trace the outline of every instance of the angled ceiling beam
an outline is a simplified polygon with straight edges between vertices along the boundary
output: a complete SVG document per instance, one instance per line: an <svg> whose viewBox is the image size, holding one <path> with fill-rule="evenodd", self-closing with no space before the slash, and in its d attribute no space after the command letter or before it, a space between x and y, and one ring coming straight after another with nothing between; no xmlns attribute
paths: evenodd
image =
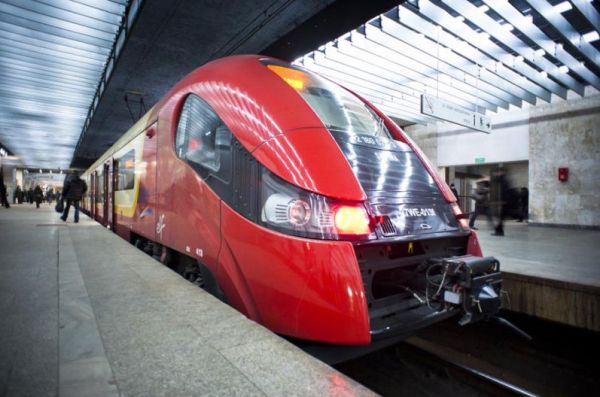
<svg viewBox="0 0 600 397"><path fill-rule="evenodd" d="M308 69L312 70L329 79L336 82L349 89L359 89L365 92L369 92L374 96L386 99L400 101L403 103L412 103L416 105L420 104L420 96L416 91L406 88L406 91L391 90L378 84L372 82L349 74L341 73L335 70L315 63L313 59L306 57L297 62Z"/></svg>
<svg viewBox="0 0 600 397"><path fill-rule="evenodd" d="M118 23L112 24L65 10L60 9L54 6L31 1L26 2L18 0L4 0L0 5L0 11L9 14L65 29L99 38L104 38L112 41L116 32L118 27Z"/></svg>
<svg viewBox="0 0 600 397"><path fill-rule="evenodd" d="M600 32L600 14L596 10L592 3L588 0L570 0L575 6L584 16L592 25L596 30Z"/></svg>
<svg viewBox="0 0 600 397"><path fill-rule="evenodd" d="M51 79L55 81L68 83L71 84L81 84L93 86L97 86L97 82L90 78L83 78L60 72L55 69L47 69L39 67L32 68L30 64L29 67L22 66L16 63L11 63L4 59L3 62L4 67L3 71L0 71L0 74L4 73L9 74L12 76L16 74L26 77L34 77L38 78Z"/></svg>
<svg viewBox="0 0 600 397"><path fill-rule="evenodd" d="M87 44L106 48L110 51L112 47L112 40L90 36L76 31L63 29L59 26L50 25L39 21L1 12L0 9L0 22L18 25L34 32L40 32L66 39L78 41Z"/></svg>
<svg viewBox="0 0 600 397"><path fill-rule="evenodd" d="M100 49L86 49L70 47L68 45L53 43L33 37L0 29L0 36L4 39L25 44L61 52L62 53L74 55L74 56L88 58L103 61L107 58L108 54Z"/></svg>
<svg viewBox="0 0 600 397"><path fill-rule="evenodd" d="M308 59L305 56L304 65L309 67L310 70L320 71L314 68L324 67L331 70L333 73L327 73L331 76L341 75L342 76L349 76L353 78L379 87L379 91L387 92L391 95L404 95L411 96L418 99L422 90L397 83L390 82L380 77L363 71L355 67L350 67L333 61L326 58L324 54L316 53L312 53L312 58ZM321 70L321 72L327 72L327 70Z"/></svg>
<svg viewBox="0 0 600 397"><path fill-rule="evenodd" d="M496 44L488 37L474 33L472 29L464 22L450 15L446 11L427 0L420 0L419 5L421 14L425 16L441 26L456 36L461 38L469 44L497 61L487 65L488 69L493 70L496 74L510 76L510 69L514 70L522 74L526 78L514 78L510 81L518 81L520 85L549 102L550 98L546 99L544 95L539 95L533 90L526 80L534 82L538 87L549 91L565 99L567 95L567 89L553 80L543 75L537 70L524 62L515 62L515 57L501 47ZM512 65L509 69L506 65ZM463 50L467 51L466 46Z"/></svg>
<svg viewBox="0 0 600 397"><path fill-rule="evenodd" d="M497 22L483 11L466 0L446 0L445 3L473 23L514 51L547 73L566 87L583 96L584 91L584 86L567 73L563 73L551 62L543 56L538 56L530 46L514 34L505 29Z"/></svg>
<svg viewBox="0 0 600 397"><path fill-rule="evenodd" d="M488 6L527 36L550 55L557 59L571 70L576 73L583 79L596 88L600 90L600 78L592 72L581 62L576 59L559 44L550 38L509 3L489 0L483 0ZM559 74L567 74L558 70L558 66L554 66L554 70L558 71ZM583 96L583 91L576 91ZM556 11L552 9L551 14ZM546 70L549 74L551 70Z"/></svg>
<svg viewBox="0 0 600 397"><path fill-rule="evenodd" d="M571 70L597 89L600 89L600 77L597 76L582 63L576 59L559 44L550 38L515 8L507 2L483 0L490 8L496 12L509 23L516 27L549 54L561 62ZM552 23L551 18L556 21L562 20L570 27L569 23L553 7L546 3L546 6L548 15L542 15ZM530 2L529 3L535 8L535 4L541 6L546 1ZM564 35L564 30L560 31L567 28L563 23L558 29L560 33ZM590 52L597 55L597 51L590 46ZM592 54L591 58L597 58ZM581 46L580 50L584 49Z"/></svg>
<svg viewBox="0 0 600 397"><path fill-rule="evenodd" d="M326 55L334 59L342 57L345 64L353 63L353 61L360 62L363 66L364 71L387 77L396 82L401 82L403 78L426 84L430 89L443 91L448 94L453 93L458 97L475 103L480 106L496 111L498 104L505 104L496 98L485 96L479 99L476 92L465 84L456 80L454 85L450 85L448 79L436 80L437 72L411 58L405 57L394 51L386 48L382 49L392 57L379 57L375 66L372 61L374 56L354 47L355 42L368 39L358 33L354 32L352 36L352 41L338 40L337 44L338 48L326 48ZM366 47L373 48L380 45L375 42L369 41ZM394 61L393 55L397 56Z"/></svg>
<svg viewBox="0 0 600 397"><path fill-rule="evenodd" d="M528 0L528 3L540 14L555 27L558 32L568 41L572 43L589 61L596 65L600 65L600 54L593 45L582 39L581 35L579 34L561 13L556 11L552 5L545 0Z"/></svg>
<svg viewBox="0 0 600 397"><path fill-rule="evenodd" d="M40 46L27 43L23 40L18 40L8 39L4 37L0 37L0 45L8 49L16 49L30 53L40 54L52 58L61 58L72 62L84 64L93 67L101 68L105 62L105 57L83 57L79 55L75 55L71 53L67 53L60 50L53 49L46 46L40 47Z"/></svg>
<svg viewBox="0 0 600 397"><path fill-rule="evenodd" d="M332 66L341 72L346 73L353 70L359 78L367 79L388 88L395 90L401 89L401 87L407 87L420 94L426 92L432 94L436 94L447 99L451 97L456 104L473 109L474 105L468 100L464 99L464 95L455 95L454 91L442 85L442 89L438 91L434 83L431 86L423 82L417 81L412 74L404 69L400 69L402 74L384 77L384 73L373 73L373 64L364 65L362 62L347 58L341 61L339 55L334 57L330 49L329 54L315 52L315 63L325 65L329 62L336 64Z"/></svg>
<svg viewBox="0 0 600 397"><path fill-rule="evenodd" d="M73 95L78 95L85 94L86 96L93 95L96 89L94 86L87 86L61 83L53 80L46 80L39 78L25 77L21 75L17 77L10 76L6 76L4 72L0 72L0 81L3 85L8 86L21 87L26 88L50 90L59 93L63 93Z"/></svg>
<svg viewBox="0 0 600 397"><path fill-rule="evenodd" d="M75 66L69 65L63 63L50 61L46 58L30 57L15 53L8 53L6 50L1 61L5 65L10 65L10 67L15 67L26 70L35 71L40 70L53 73L58 73L76 79L80 79L94 81L98 81L98 75L96 71L92 70L79 68Z"/></svg>
<svg viewBox="0 0 600 397"><path fill-rule="evenodd" d="M447 47L464 58L468 62L460 68L466 73L489 83L511 95L521 98L527 102L534 104L537 96L549 103L551 96L551 92L510 69L505 67L501 68L488 68L489 65L495 65L495 59L481 51L476 47L468 42L469 37L474 37L478 34L465 25L462 30L470 31L470 35L464 33L457 38L456 30L461 28L457 23L456 19L448 15L443 15L442 10L437 14L435 14L438 25L427 20L407 7L396 7L397 17L400 23L414 30ZM537 74L536 70L530 69L531 75ZM511 55L506 54L506 58L514 59Z"/></svg>
<svg viewBox="0 0 600 397"><path fill-rule="evenodd" d="M34 39L50 43L56 43L78 49L92 51L105 54L107 57L110 53L110 48L102 46L87 43L71 38L62 37L55 34L25 28L25 27L0 21L0 30L6 32L17 34L22 36L26 36Z"/></svg>
<svg viewBox="0 0 600 397"><path fill-rule="evenodd" d="M370 85L369 89L380 92L383 96L387 95L393 98L403 97L407 98L406 103L408 107L410 103L419 104L419 99L418 92L408 87L394 83L385 85L388 81L376 76L368 74L357 68L351 68L341 63L339 63L327 58L322 53L317 53L311 58L305 57L302 64L309 69L319 73L337 82L338 80L349 81L354 81L358 80L363 82L363 86Z"/></svg>
<svg viewBox="0 0 600 397"><path fill-rule="evenodd" d="M396 50L388 55L389 50L379 55L390 56L405 52L406 56L418 61L422 64L421 68L426 67L430 68L430 72L436 75L442 73L455 79L457 88L464 90L498 106L508 109L508 102L516 106L521 106L521 97L513 95L510 91L499 89L502 79L494 78L485 80L481 78L481 68L430 39L403 26L397 22L383 15L380 20L381 26L381 31L402 42L391 45ZM368 24L365 28L367 38L374 36L382 36ZM520 89L520 94L533 104L536 97ZM408 51L401 51L404 47Z"/></svg>
<svg viewBox="0 0 600 397"><path fill-rule="evenodd" d="M360 95L377 105L384 104L388 107L393 106L396 113L401 112L406 116L411 115L410 121L423 123L430 119L426 116L420 114L420 97L417 92L411 90L406 94L370 81L368 80L373 80L372 76L362 75L364 77L356 77L348 73L348 69L341 65L336 64L332 61L321 56L317 56L321 61L317 64L313 56L306 56L296 62L310 70L314 71L325 77L343 85L345 83ZM362 86L357 85L355 81L362 81ZM360 72L353 71L354 75ZM336 69L342 70L341 72Z"/></svg>

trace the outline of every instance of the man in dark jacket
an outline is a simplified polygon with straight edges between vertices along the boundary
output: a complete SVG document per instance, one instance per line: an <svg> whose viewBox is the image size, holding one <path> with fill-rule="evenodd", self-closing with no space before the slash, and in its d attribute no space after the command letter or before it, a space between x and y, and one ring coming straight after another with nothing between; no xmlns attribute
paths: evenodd
<svg viewBox="0 0 600 397"><path fill-rule="evenodd" d="M34 201L36 204L36 208L39 208L41 203L43 199L43 192L39 184L34 188L33 194L34 196Z"/></svg>
<svg viewBox="0 0 600 397"><path fill-rule="evenodd" d="M498 236L504 236L503 222L505 215L506 217L507 204L509 197L509 188L504 169L502 167L498 167L492 174L490 184L490 204L496 217L495 231L491 235Z"/></svg>
<svg viewBox="0 0 600 397"><path fill-rule="evenodd" d="M76 224L79 220L79 205L84 193L87 191L87 187L86 182L79 178L78 173L74 173L71 177L66 179L63 189L63 196L66 201L66 205L62 217L61 215L61 220L66 221L68 217L70 207L73 203L75 209L74 216L74 221Z"/></svg>
<svg viewBox="0 0 600 397"><path fill-rule="evenodd" d="M6 185L4 183L3 174L3 170L0 166L0 205L4 206L6 208L10 208L9 202L8 201L6 189Z"/></svg>

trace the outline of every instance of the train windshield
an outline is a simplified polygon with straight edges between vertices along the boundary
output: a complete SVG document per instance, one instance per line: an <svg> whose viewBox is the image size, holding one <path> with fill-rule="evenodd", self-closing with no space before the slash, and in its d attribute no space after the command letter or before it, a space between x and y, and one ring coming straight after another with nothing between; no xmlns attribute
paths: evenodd
<svg viewBox="0 0 600 397"><path fill-rule="evenodd" d="M298 92L317 114L329 130L344 132L351 135L364 135L388 139L393 139L382 119L354 95L341 87L329 81L314 74L289 65L267 64L267 67L277 74Z"/></svg>

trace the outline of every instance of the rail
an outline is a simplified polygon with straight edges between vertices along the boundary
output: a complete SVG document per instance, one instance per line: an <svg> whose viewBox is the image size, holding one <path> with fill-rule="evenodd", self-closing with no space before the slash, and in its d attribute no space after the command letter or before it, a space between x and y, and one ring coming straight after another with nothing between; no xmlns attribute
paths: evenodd
<svg viewBox="0 0 600 397"><path fill-rule="evenodd" d="M445 347L437 345L419 337L412 337L405 341L409 345L414 347L436 357L440 360L449 364L454 367L466 372L480 381L483 381L504 392L513 395L528 397L536 397L539 395L519 386L511 383L497 376L490 374L490 370L489 365L465 353L461 353Z"/></svg>

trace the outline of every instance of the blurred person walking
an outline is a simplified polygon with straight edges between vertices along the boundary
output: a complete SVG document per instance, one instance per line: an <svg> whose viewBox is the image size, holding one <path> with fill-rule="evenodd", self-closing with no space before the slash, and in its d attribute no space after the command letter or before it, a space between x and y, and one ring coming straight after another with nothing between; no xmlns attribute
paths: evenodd
<svg viewBox="0 0 600 397"><path fill-rule="evenodd" d="M68 217L70 206L73 205L75 209L74 212L74 222L78 224L79 218L79 205L84 193L87 191L87 186L85 182L80 178L78 173L74 172L71 178L67 178L64 185L62 197L66 200L66 204L61 220L66 221Z"/></svg>
<svg viewBox="0 0 600 397"><path fill-rule="evenodd" d="M455 197L457 201L457 203L460 207L460 201L458 193L454 183L451 183L450 186L450 188Z"/></svg>
<svg viewBox="0 0 600 397"><path fill-rule="evenodd" d="M526 187L522 187L519 194L519 218L516 222L523 222L523 221L528 219L528 199L529 193L527 188Z"/></svg>
<svg viewBox="0 0 600 397"><path fill-rule="evenodd" d="M469 226L471 229L478 230L475 226L475 222L479 214L485 214L489 221L489 196L490 184L488 180L477 181L476 187L471 197L475 202L475 207L474 211L470 214L469 221Z"/></svg>
<svg viewBox="0 0 600 397"><path fill-rule="evenodd" d="M36 204L36 208L40 208L40 204L43 200L43 193L42 189L39 184L34 188L33 193L33 200L35 203Z"/></svg>
<svg viewBox="0 0 600 397"><path fill-rule="evenodd" d="M494 236L504 236L503 221L506 214L506 209L509 187L506 178L504 167L499 167L493 171L490 183L490 206L493 211L493 214L496 222L495 224Z"/></svg>
<svg viewBox="0 0 600 397"><path fill-rule="evenodd" d="M17 186L13 194L13 203L16 204L22 204L23 200L23 192L19 184Z"/></svg>
<svg viewBox="0 0 600 397"><path fill-rule="evenodd" d="M3 170L0 166L0 205L1 205L8 209L10 206L7 197L6 185L4 184L3 171Z"/></svg>

